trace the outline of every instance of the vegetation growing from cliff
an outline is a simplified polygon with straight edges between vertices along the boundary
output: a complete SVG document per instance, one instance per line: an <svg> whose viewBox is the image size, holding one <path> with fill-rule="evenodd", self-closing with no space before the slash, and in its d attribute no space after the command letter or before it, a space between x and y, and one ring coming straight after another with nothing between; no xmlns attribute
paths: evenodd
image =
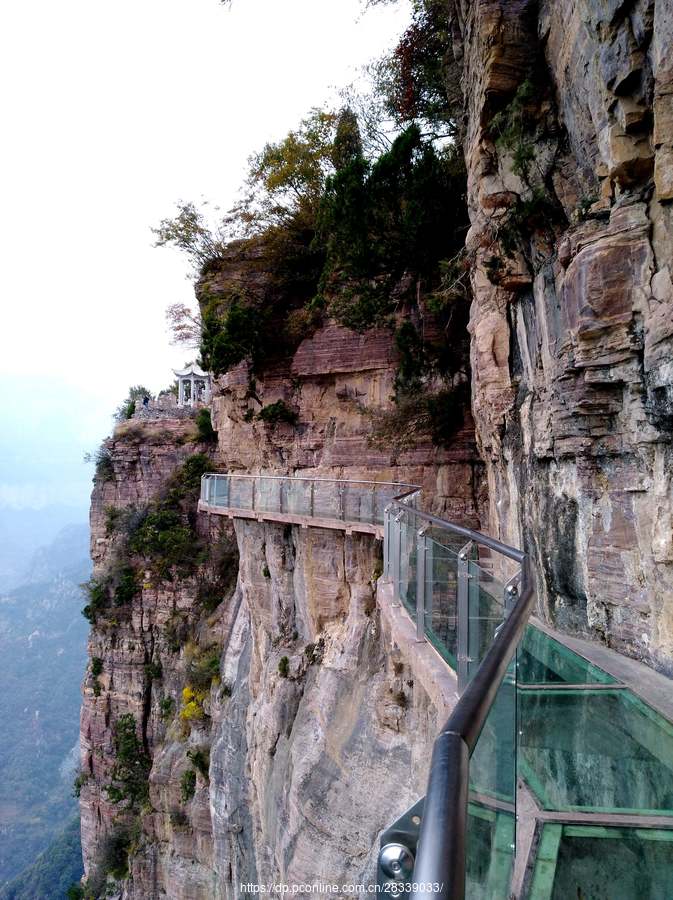
<svg viewBox="0 0 673 900"><path fill-rule="evenodd" d="M223 312L220 301L210 301L206 306L203 313L203 327L200 351L202 364L210 371L217 375L223 374L245 359L249 359L254 370L265 358L270 337L266 330L268 311L257 309L248 303L244 296L239 293L229 296Z"/></svg>
<svg viewBox="0 0 673 900"><path fill-rule="evenodd" d="M209 780L210 750L208 747L198 747L198 748L188 751L186 755L189 760L205 780Z"/></svg>
<svg viewBox="0 0 673 900"><path fill-rule="evenodd" d="M151 762L137 734L136 720L132 714L124 714L116 722L114 732L115 763L111 775L111 782L107 788L108 797L114 803L125 803L129 810L136 811L149 798L149 774Z"/></svg>
<svg viewBox="0 0 673 900"><path fill-rule="evenodd" d="M83 614L91 624L95 624L100 616L109 613L112 608L119 608L128 607L140 589L138 578L135 568L127 563L122 559L117 558L105 574L97 578L92 578L83 587L88 597L88 602L82 611Z"/></svg>
<svg viewBox="0 0 673 900"><path fill-rule="evenodd" d="M150 566L158 580L171 580L176 573L183 577L193 573L200 560L199 553L202 548L195 530L196 505L200 487L201 476L212 468L212 462L206 454L198 453L190 457L173 475L163 496L148 507L137 523L133 523L128 538L128 550L131 555L142 557Z"/></svg>
<svg viewBox="0 0 673 900"><path fill-rule="evenodd" d="M356 122L345 112L341 121L334 148L342 147L336 159L341 163L327 183L322 203L318 234L326 248L326 263L321 280L321 291L326 294L329 312L345 325L359 331L385 323L399 301L394 292L404 275L411 275L414 286L420 281L429 287L438 281L440 260L456 251L462 244L467 224L465 206L465 173L461 155L454 145L439 150L424 137L418 124L411 124L396 138L390 149L370 165L363 156Z"/></svg>
<svg viewBox="0 0 673 900"><path fill-rule="evenodd" d="M193 769L188 769L183 774L180 781L181 795L182 804L186 803L193 798L196 788L196 771Z"/></svg>
<svg viewBox="0 0 673 900"><path fill-rule="evenodd" d="M400 452L411 449L424 439L440 447L449 447L464 423L466 411L469 407L469 383L461 382L455 386L437 389L428 388L419 393L405 391L397 397L397 402L388 410L372 414L371 445L382 450L394 450Z"/></svg>
<svg viewBox="0 0 673 900"><path fill-rule="evenodd" d="M279 400L275 402L262 407L258 414L259 419L269 425L273 426L281 422L291 425L295 425L298 420L298 413L282 400Z"/></svg>
<svg viewBox="0 0 673 900"><path fill-rule="evenodd" d="M103 660L99 657L93 657L91 661L92 688L96 697L100 696L101 690L101 686L99 678L103 671Z"/></svg>
<svg viewBox="0 0 673 900"><path fill-rule="evenodd" d="M412 121L421 122L428 128L455 134L462 112L462 96L459 66L450 49L450 4L445 0L414 0L411 22L391 53L386 55L373 66L378 93L384 98L387 110L397 123L405 124ZM391 4L398 0L369 0L369 6Z"/></svg>
<svg viewBox="0 0 673 900"><path fill-rule="evenodd" d="M400 330L396 344L403 349L395 399L401 404L412 391L423 395L423 417L440 410L442 425L430 430L445 442L458 425L457 404L465 392L449 393L467 377L464 328L469 295L462 251L468 224L465 169L462 152L455 139L460 130L462 103L458 69L449 49L450 10L443 0L414 0L412 22L391 53L369 67L373 90L368 99L350 92L351 103L339 112L315 109L280 141L267 144L251 161L243 198L227 217L211 229L203 212L183 203L174 219L165 219L156 231L157 244L173 244L190 255L200 278L198 289L202 312L201 364L218 375L247 360L253 376L276 358L290 355L300 340L330 317L352 330L364 332L373 327L395 328L406 318L417 330L416 361L403 345L412 332ZM269 274L274 288L243 288L238 274L227 283L227 267L237 260L246 260L254 283L257 270ZM418 321L431 313L440 337L428 340ZM275 404L259 418L272 423L292 420ZM187 334L196 320L182 317ZM448 269L463 266L456 279ZM446 287L449 279L461 288Z"/></svg>
<svg viewBox="0 0 673 900"><path fill-rule="evenodd" d="M202 719L205 715L204 702L208 696L209 690L204 689L196 690L188 684L182 691L182 708L180 712L180 720L185 723L189 723L194 720Z"/></svg>
<svg viewBox="0 0 673 900"><path fill-rule="evenodd" d="M198 440L204 443L215 443L217 440L217 433L213 427L210 410L207 408L203 408L198 411L195 421L198 435Z"/></svg>
<svg viewBox="0 0 673 900"><path fill-rule="evenodd" d="M123 880L128 874L129 855L134 852L140 838L140 825L137 819L129 821L117 821L104 838L100 846L96 857L92 864L89 878L81 885L72 885L68 892L68 900L98 900L111 894L109 879L117 882Z"/></svg>
<svg viewBox="0 0 673 900"><path fill-rule="evenodd" d="M554 238L554 225L566 218L553 191L547 183L549 169L540 165L536 147L547 135L547 126L540 110L540 87L536 88L528 77L518 87L509 102L493 116L489 124L489 130L498 150L511 158L511 170L521 181L522 187L520 193L506 211L494 220L494 239L500 246L505 256L511 258L521 251L528 257L532 237L543 237L542 246ZM493 283L498 284L505 267L497 262L498 256L491 256L486 272Z"/></svg>
<svg viewBox="0 0 673 900"><path fill-rule="evenodd" d="M110 449L104 442L97 450L91 453L87 452L84 456L84 463L93 463L95 468L95 477L97 481L104 483L114 479L114 471Z"/></svg>

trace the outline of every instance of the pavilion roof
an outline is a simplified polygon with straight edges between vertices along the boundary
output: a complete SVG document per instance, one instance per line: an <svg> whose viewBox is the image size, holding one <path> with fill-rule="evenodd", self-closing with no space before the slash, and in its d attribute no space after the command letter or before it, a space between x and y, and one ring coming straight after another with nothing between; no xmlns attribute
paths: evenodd
<svg viewBox="0 0 673 900"><path fill-rule="evenodd" d="M179 370L173 370L174 374L179 377L195 376L201 378L208 378L208 373L204 371L195 363L190 363L186 368Z"/></svg>

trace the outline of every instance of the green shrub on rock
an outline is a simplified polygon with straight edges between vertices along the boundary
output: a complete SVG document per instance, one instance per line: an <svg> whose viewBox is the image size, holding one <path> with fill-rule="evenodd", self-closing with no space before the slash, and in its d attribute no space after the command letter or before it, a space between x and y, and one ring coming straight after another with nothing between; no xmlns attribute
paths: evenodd
<svg viewBox="0 0 673 900"><path fill-rule="evenodd" d="M195 419L198 435L198 440L204 443L213 443L217 441L217 433L213 427L210 410L207 408L203 408L198 411Z"/></svg>
<svg viewBox="0 0 673 900"><path fill-rule="evenodd" d="M296 426L298 419L298 413L282 400L279 400L271 404L265 406L258 412L258 418L267 424L271 425L275 425L281 422Z"/></svg>
<svg viewBox="0 0 673 900"><path fill-rule="evenodd" d="M182 803L186 803L193 798L196 788L196 771L193 769L188 769L183 774L180 782Z"/></svg>
<svg viewBox="0 0 673 900"><path fill-rule="evenodd" d="M111 775L111 782L107 788L108 798L114 803L126 802L128 809L135 809L149 798L149 774L151 762L137 734L137 728L134 716L129 713L119 717L114 728L115 763Z"/></svg>

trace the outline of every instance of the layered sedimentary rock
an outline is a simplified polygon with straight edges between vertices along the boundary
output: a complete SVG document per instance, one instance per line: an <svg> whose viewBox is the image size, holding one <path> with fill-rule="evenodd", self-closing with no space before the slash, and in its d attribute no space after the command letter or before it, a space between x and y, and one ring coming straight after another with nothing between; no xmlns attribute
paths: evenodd
<svg viewBox="0 0 673 900"><path fill-rule="evenodd" d="M491 531L530 550L537 571L540 613L561 627L586 633L667 672L673 671L673 535L672 523L673 329L671 186L673 129L672 6L667 0L518 2L479 0L454 5L453 51L462 63L466 104L465 141L472 225L467 242L474 264L471 321L474 413L479 443L488 472ZM511 103L527 81L523 117ZM503 140L503 124L515 126ZM535 161L524 164L530 146Z"/></svg>
<svg viewBox="0 0 673 900"><path fill-rule="evenodd" d="M539 613L562 629L588 634L667 672L673 671L673 311L671 202L673 198L673 9L670 0L519 0L455 0L451 50L462 66L465 107L463 126L471 222L465 250L472 267L471 345L473 410L446 449L423 440L411 449L382 449L370 440L374 413L390 408L398 362L392 334L384 329L357 334L329 321L256 372L243 363L216 380L212 409L219 442L212 463L223 470L410 482L423 486L427 508L529 549L538 585ZM380 569L380 549L374 538L250 521L227 525L201 517L196 529L211 547L234 541L241 563L232 562L232 583L205 612L198 599L200 574L160 583L147 576L129 617L93 628L89 655L103 661L96 692L92 674L85 679L82 721L82 814L84 849L89 872L119 810L105 792L115 763L114 728L122 714L132 713L151 763L150 790L123 897L236 898L240 882L360 881L371 877L377 832L421 794L437 713L381 625L373 586ZM195 448L189 419L143 423L144 433L119 434L110 446L112 477L95 485L92 514L92 552L99 574L114 560L115 542L107 532L108 509L151 504ZM268 262L259 248L235 246L198 286L203 306L234 290L265 304L272 289ZM193 719L179 719L192 658L203 646L219 649L219 671ZM182 790L191 751L210 749L208 772L197 772L191 797ZM263 420L258 413L281 400L296 422ZM420 307L413 312L419 333L433 326ZM150 677L155 659L161 658L161 677Z"/></svg>
<svg viewBox="0 0 673 900"><path fill-rule="evenodd" d="M196 599L198 586L194 577L172 582L158 581L147 571L129 609L113 607L93 625L88 645L90 660L100 660L101 672L94 679L91 668L84 679L80 747L82 784L80 798L84 862L89 875L95 869L107 836L114 832L114 821L123 820L122 805L111 802L107 791L117 759L114 737L115 727L121 716L132 714L144 750L151 756L150 805L142 808L142 844L154 866L164 841L174 840L185 849L177 827L170 826L171 813L180 807L180 778L187 765L185 740L177 740L171 717L166 716L161 702L169 698L178 710L180 693L185 681L185 654L181 642L187 633L219 641L227 619L216 615L207 621ZM95 579L101 579L116 566L120 537L110 526L110 514L140 510L162 495L175 471L195 452L193 422L169 418L151 425L134 423L120 427L105 449L110 469L97 477L91 507L91 546ZM188 848L176 867L189 869L189 884L212 882L212 847L208 793L201 790L196 792ZM227 538L220 523L213 523L211 532L207 534L208 522L202 522L203 537L214 543ZM153 888L142 896L152 896Z"/></svg>
<svg viewBox="0 0 673 900"><path fill-rule="evenodd" d="M132 848L130 872L123 884L123 897L235 898L244 882L311 883L318 881L357 883L373 878L379 831L421 795L439 715L382 625L376 605L376 581L381 571L381 544L372 536L247 521L234 523L239 562L232 561L233 582L210 615L198 603L199 567L193 577L158 584L149 571L129 617L97 622L92 631L89 656L103 660L97 697L91 673L85 681L82 720L82 815L85 857L91 874L122 809L107 794L116 760L115 725L123 714L132 713L151 762L149 800L141 811L142 834ZM330 322L297 345L295 353L255 374L253 401L249 369L243 364L216 381L211 414L220 439L213 456L213 469L423 483L438 512L477 527L484 483L470 415L447 450L426 443L400 453L371 447L372 412L390 407L397 362L391 331L355 334ZM108 446L113 474L96 483L92 507L92 549L98 576L114 563L117 538L109 534L110 510L144 507L163 495L175 472L195 451L193 422L169 419L123 425ZM202 703L204 714L185 722L180 716L195 646L217 646L220 670ZM193 796L186 799L181 789L195 749L209 749L208 775L197 774ZM227 539L228 520L200 514L197 531L211 547ZM282 398L297 412L297 424L263 422L258 411ZM148 663L161 659L161 679L148 680Z"/></svg>

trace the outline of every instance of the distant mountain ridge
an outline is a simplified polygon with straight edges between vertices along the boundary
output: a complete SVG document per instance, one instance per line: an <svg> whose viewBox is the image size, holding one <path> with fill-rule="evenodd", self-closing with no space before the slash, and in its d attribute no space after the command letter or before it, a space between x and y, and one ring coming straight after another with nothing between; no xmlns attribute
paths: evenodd
<svg viewBox="0 0 673 900"><path fill-rule="evenodd" d="M0 506L0 594L18 587L26 582L32 559L35 553L55 542L64 529L71 527L86 527L87 511L77 507L51 505L40 509L14 509Z"/></svg>
<svg viewBox="0 0 673 900"><path fill-rule="evenodd" d="M44 851L78 809L72 791L79 720L80 684L86 664L87 624L80 612L84 602L80 586L90 575L88 526L81 522L61 527L48 545L33 549L24 564L24 583L0 595L0 721L0 829L0 887L36 861L37 855Z"/></svg>

